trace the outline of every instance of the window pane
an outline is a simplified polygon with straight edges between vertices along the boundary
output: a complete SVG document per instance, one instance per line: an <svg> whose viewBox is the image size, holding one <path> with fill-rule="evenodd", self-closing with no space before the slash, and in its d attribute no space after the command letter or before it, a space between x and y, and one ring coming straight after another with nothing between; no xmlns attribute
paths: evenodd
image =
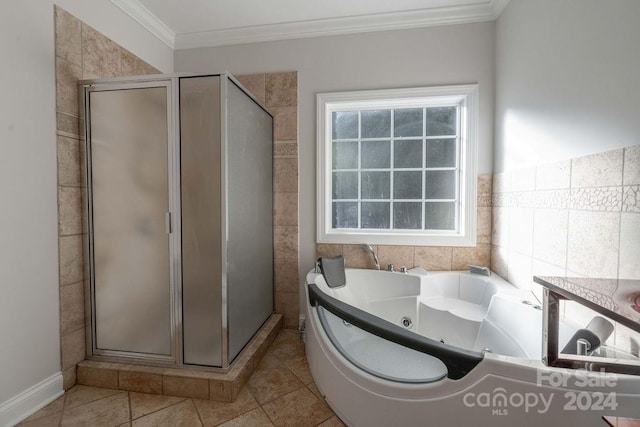
<svg viewBox="0 0 640 427"><path fill-rule="evenodd" d="M394 229L422 229L422 203L404 202L394 202Z"/></svg>
<svg viewBox="0 0 640 427"><path fill-rule="evenodd" d="M391 114L391 110L373 110L371 111L362 111L361 116L361 138L367 138L390 137Z"/></svg>
<svg viewBox="0 0 640 427"><path fill-rule="evenodd" d="M332 115L332 139L339 139L358 138L358 112L334 112Z"/></svg>
<svg viewBox="0 0 640 427"><path fill-rule="evenodd" d="M438 107L436 108L427 108L426 127L426 132L427 136L446 135L456 135L456 107Z"/></svg>
<svg viewBox="0 0 640 427"><path fill-rule="evenodd" d="M361 168L365 169L372 168L390 168L390 141L362 141L362 151Z"/></svg>
<svg viewBox="0 0 640 427"><path fill-rule="evenodd" d="M333 160L332 169L357 169L358 165L358 141L342 142L337 142L333 141Z"/></svg>
<svg viewBox="0 0 640 427"><path fill-rule="evenodd" d="M390 199L390 172L361 172L361 199Z"/></svg>
<svg viewBox="0 0 640 427"><path fill-rule="evenodd" d="M455 171L426 171L425 188L425 199L455 199Z"/></svg>
<svg viewBox="0 0 640 427"><path fill-rule="evenodd" d="M441 139L427 140L426 145L426 163L428 168L435 167L456 167L456 139L452 138L453 139Z"/></svg>
<svg viewBox="0 0 640 427"><path fill-rule="evenodd" d="M394 111L394 137L423 136L423 109L400 109Z"/></svg>
<svg viewBox="0 0 640 427"><path fill-rule="evenodd" d="M390 229L390 202L362 202L361 224L361 228L378 229Z"/></svg>
<svg viewBox="0 0 640 427"><path fill-rule="evenodd" d="M332 211L332 228L358 228L358 206L357 202L333 202Z"/></svg>
<svg viewBox="0 0 640 427"><path fill-rule="evenodd" d="M394 172L394 199L422 199L422 172L418 171L412 171L410 172Z"/></svg>
<svg viewBox="0 0 640 427"><path fill-rule="evenodd" d="M425 228L429 230L454 230L455 218L455 206L453 202L425 202Z"/></svg>
<svg viewBox="0 0 640 427"><path fill-rule="evenodd" d="M356 199L358 191L358 172L333 172L332 189L333 199Z"/></svg>
<svg viewBox="0 0 640 427"><path fill-rule="evenodd" d="M423 140L398 140L394 142L394 168L422 168L422 160Z"/></svg>

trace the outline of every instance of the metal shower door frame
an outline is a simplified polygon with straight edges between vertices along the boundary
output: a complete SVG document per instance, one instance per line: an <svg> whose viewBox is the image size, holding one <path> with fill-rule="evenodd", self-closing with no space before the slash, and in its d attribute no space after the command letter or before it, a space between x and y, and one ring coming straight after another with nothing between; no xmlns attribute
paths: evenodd
<svg viewBox="0 0 640 427"><path fill-rule="evenodd" d="M88 261L89 285L89 294L86 304L90 317L90 327L87 331L87 341L86 356L96 358L104 357L110 360L121 358L140 361L177 364L182 364L182 325L181 286L182 277L181 264L180 165L178 85L178 78L163 78L140 79L139 77L134 80L116 79L112 82L104 80L98 83L86 83L82 85L82 96L86 107L84 112L85 126L86 176L87 200L85 204L88 232L86 242L85 257ZM114 91L132 89L157 88L166 87L167 135L167 156L168 200L167 225L169 252L170 325L170 344L171 352L169 356L145 353L98 349L96 345L95 288L95 273L93 225L92 159L91 144L91 114L90 93L95 92Z"/></svg>

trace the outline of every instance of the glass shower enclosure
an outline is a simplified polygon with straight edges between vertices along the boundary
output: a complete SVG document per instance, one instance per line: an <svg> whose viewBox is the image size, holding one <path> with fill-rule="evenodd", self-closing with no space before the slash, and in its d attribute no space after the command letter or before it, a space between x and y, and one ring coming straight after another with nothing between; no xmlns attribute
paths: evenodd
<svg viewBox="0 0 640 427"><path fill-rule="evenodd" d="M272 176L273 118L231 75L223 73L203 75L183 74L85 81L81 83L85 107L88 193L87 208L91 319L89 356L96 358L227 368L273 312L273 239Z"/></svg>

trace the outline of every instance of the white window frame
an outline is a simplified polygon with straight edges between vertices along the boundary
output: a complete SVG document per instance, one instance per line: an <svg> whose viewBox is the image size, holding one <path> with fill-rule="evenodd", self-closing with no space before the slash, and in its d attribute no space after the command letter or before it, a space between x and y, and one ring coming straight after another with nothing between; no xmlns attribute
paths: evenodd
<svg viewBox="0 0 640 427"><path fill-rule="evenodd" d="M379 90L323 93L317 93L317 243L352 244L366 243L388 245L453 246L476 246L477 197L477 162L478 84ZM356 229L332 229L332 112L339 111L369 109L383 109L406 108L442 104L458 104L460 113L459 188L459 207L458 230L454 231L436 230L388 230Z"/></svg>

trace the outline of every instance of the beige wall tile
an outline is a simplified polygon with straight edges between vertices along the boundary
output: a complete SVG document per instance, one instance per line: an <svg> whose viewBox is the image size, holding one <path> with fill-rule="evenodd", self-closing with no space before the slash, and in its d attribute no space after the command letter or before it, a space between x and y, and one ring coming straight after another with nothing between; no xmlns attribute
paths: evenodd
<svg viewBox="0 0 640 427"><path fill-rule="evenodd" d="M77 371L77 383L88 386L112 389L118 389L118 371L116 370L97 368L78 366Z"/></svg>
<svg viewBox="0 0 640 427"><path fill-rule="evenodd" d="M269 109L274 116L274 134L275 140L297 140L297 107L270 107Z"/></svg>
<svg viewBox="0 0 640 427"><path fill-rule="evenodd" d="M536 176L536 168L528 168L511 172L511 178L510 191L514 192L519 191L531 191L535 190Z"/></svg>
<svg viewBox="0 0 640 427"><path fill-rule="evenodd" d="M451 270L452 262L452 247L424 247L416 246L414 249L414 265L417 267L421 267L429 271L447 271Z"/></svg>
<svg viewBox="0 0 640 427"><path fill-rule="evenodd" d="M573 271L584 274L590 277L613 278L617 276L619 240L619 230L620 214L603 212L570 211L569 217L567 269Z"/></svg>
<svg viewBox="0 0 640 427"><path fill-rule="evenodd" d="M289 72L285 73L268 73L265 77L265 94L267 107L278 107L297 106L297 72Z"/></svg>
<svg viewBox="0 0 640 427"><path fill-rule="evenodd" d="M279 193L279 192L294 193L298 193L298 160L295 158L276 158L273 160L274 172L274 192Z"/></svg>
<svg viewBox="0 0 640 427"><path fill-rule="evenodd" d="M61 344L62 364L63 371L72 367L81 361L85 359L85 330L83 326L82 328L68 334L62 336Z"/></svg>
<svg viewBox="0 0 640 427"><path fill-rule="evenodd" d="M82 79L82 67L60 58L56 58L56 109L63 110L75 114L79 114L79 108L78 81Z"/></svg>
<svg viewBox="0 0 640 427"><path fill-rule="evenodd" d="M295 259L279 259L274 261L274 290L277 292L298 292L298 282L299 278L298 269L298 261Z"/></svg>
<svg viewBox="0 0 640 427"><path fill-rule="evenodd" d="M343 245L339 244L321 244L317 243L316 246L316 257L333 257L338 256L343 254Z"/></svg>
<svg viewBox="0 0 640 427"><path fill-rule="evenodd" d="M281 156L294 157L298 155L298 146L297 141L274 141L274 156L278 157Z"/></svg>
<svg viewBox="0 0 640 427"><path fill-rule="evenodd" d="M56 112L57 124L57 131L63 132L69 136L79 137L79 118L73 115L61 112Z"/></svg>
<svg viewBox="0 0 640 427"><path fill-rule="evenodd" d="M570 187L571 170L571 160L566 160L564 161L542 165L541 165L536 168L536 190L567 189Z"/></svg>
<svg viewBox="0 0 640 427"><path fill-rule="evenodd" d="M76 372L76 367L75 365L70 368L63 370L63 387L65 391L67 391L76 385L77 381Z"/></svg>
<svg viewBox="0 0 640 427"><path fill-rule="evenodd" d="M77 65L81 65L82 58L81 43L81 22L62 8L55 6L55 51L57 56L73 63Z"/></svg>
<svg viewBox="0 0 640 427"><path fill-rule="evenodd" d="M532 258L529 256L521 254L510 250L508 258L508 281L512 284L521 289L531 289L533 281L532 276Z"/></svg>
<svg viewBox="0 0 640 427"><path fill-rule="evenodd" d="M283 328L294 329L298 328L299 316L299 300L298 293L280 292L275 292L275 312L283 315L284 317Z"/></svg>
<svg viewBox="0 0 640 427"><path fill-rule="evenodd" d="M510 187L511 181L510 172L504 172L498 173L493 175L493 186L492 184L493 193L502 193L510 191Z"/></svg>
<svg viewBox="0 0 640 427"><path fill-rule="evenodd" d="M72 284L63 286L60 289L60 312L61 334L64 335L81 328L85 325L85 312L84 283L82 282Z"/></svg>
<svg viewBox="0 0 640 427"><path fill-rule="evenodd" d="M378 255L381 267L381 269L386 269L389 264L393 264L395 269L399 270L402 265L408 268L414 268L414 246L396 246L378 245Z"/></svg>
<svg viewBox="0 0 640 427"><path fill-rule="evenodd" d="M640 145L635 145L624 149L624 168L623 185L640 185Z"/></svg>
<svg viewBox="0 0 640 427"><path fill-rule="evenodd" d="M293 226L274 226L274 245L275 251L274 255L275 259L297 259L298 251L298 228Z"/></svg>
<svg viewBox="0 0 640 427"><path fill-rule="evenodd" d="M58 213L59 235L63 236L67 235L82 234L82 190L78 187L58 187Z"/></svg>
<svg viewBox="0 0 640 427"><path fill-rule="evenodd" d="M261 104L265 105L265 74L253 74L249 75L244 75L234 76Z"/></svg>
<svg viewBox="0 0 640 427"><path fill-rule="evenodd" d="M493 245L494 244L508 249L509 241L509 208L503 207L492 207L492 236L491 240Z"/></svg>
<svg viewBox="0 0 640 427"><path fill-rule="evenodd" d="M57 140L58 177L58 184L62 186L77 186L81 185L80 158L80 142L78 139L70 138L58 135Z"/></svg>
<svg viewBox="0 0 640 427"><path fill-rule="evenodd" d="M557 276L562 277L566 276L566 269L562 267L541 261L534 258L532 262L531 272L532 276ZM536 283L532 283L530 288L539 301L543 301L543 287Z"/></svg>
<svg viewBox="0 0 640 427"><path fill-rule="evenodd" d="M152 394L163 394L163 384L162 375L160 374L144 372L126 371L119 371L118 375L119 389L124 390Z"/></svg>
<svg viewBox="0 0 640 427"><path fill-rule="evenodd" d="M298 226L298 193L290 193L274 192L274 225L281 225Z"/></svg>
<svg viewBox="0 0 640 427"><path fill-rule="evenodd" d="M372 256L360 245L343 245L343 255L345 259L345 266L349 268L374 268L375 264ZM377 254L378 247L372 244L373 249ZM382 269L382 263L381 266Z"/></svg>
<svg viewBox="0 0 640 427"><path fill-rule="evenodd" d="M127 50L123 48L120 49L121 59L121 64L122 68L121 75L124 76L140 75L155 74L160 74L159 70L156 69L138 57Z"/></svg>
<svg viewBox="0 0 640 427"><path fill-rule="evenodd" d="M163 393L167 395L203 399L209 399L209 384L207 379L201 378L192 378L176 377L165 375L163 377Z"/></svg>
<svg viewBox="0 0 640 427"><path fill-rule="evenodd" d="M509 250L518 252L525 255L531 256L533 247L533 224L534 210L529 208L511 208L509 216Z"/></svg>
<svg viewBox="0 0 640 427"><path fill-rule="evenodd" d="M622 185L623 148L618 150L610 151L572 159L571 172L571 188L577 188L590 187L611 186Z"/></svg>
<svg viewBox="0 0 640 427"><path fill-rule="evenodd" d="M452 247L452 270L456 271L459 270L468 270L468 264L490 267L490 244L479 244L475 247Z"/></svg>
<svg viewBox="0 0 640 427"><path fill-rule="evenodd" d="M477 185L477 194L492 194L492 184L493 174L483 174L478 176Z"/></svg>
<svg viewBox="0 0 640 427"><path fill-rule="evenodd" d="M82 236L65 236L59 238L60 285L64 285L78 282L83 280L83 257Z"/></svg>
<svg viewBox="0 0 640 427"><path fill-rule="evenodd" d="M535 211L534 226L533 251L533 256L539 260L565 268L566 264L567 251L568 223L569 212L567 210L545 209L539 209Z"/></svg>
<svg viewBox="0 0 640 427"><path fill-rule="evenodd" d="M619 277L623 279L640 279L640 214L630 213L623 213L621 217L620 234L620 242Z"/></svg>
<svg viewBox="0 0 640 427"><path fill-rule="evenodd" d="M506 280L508 279L508 249L504 248L495 245L491 245L491 270L497 274L501 277Z"/></svg>
<svg viewBox="0 0 640 427"><path fill-rule="evenodd" d="M122 74L121 57L121 48L110 39L91 27L83 23L82 28L82 49L83 69L97 73L102 77L115 77Z"/></svg>
<svg viewBox="0 0 640 427"><path fill-rule="evenodd" d="M477 243L491 243L492 212L492 207L477 207Z"/></svg>

